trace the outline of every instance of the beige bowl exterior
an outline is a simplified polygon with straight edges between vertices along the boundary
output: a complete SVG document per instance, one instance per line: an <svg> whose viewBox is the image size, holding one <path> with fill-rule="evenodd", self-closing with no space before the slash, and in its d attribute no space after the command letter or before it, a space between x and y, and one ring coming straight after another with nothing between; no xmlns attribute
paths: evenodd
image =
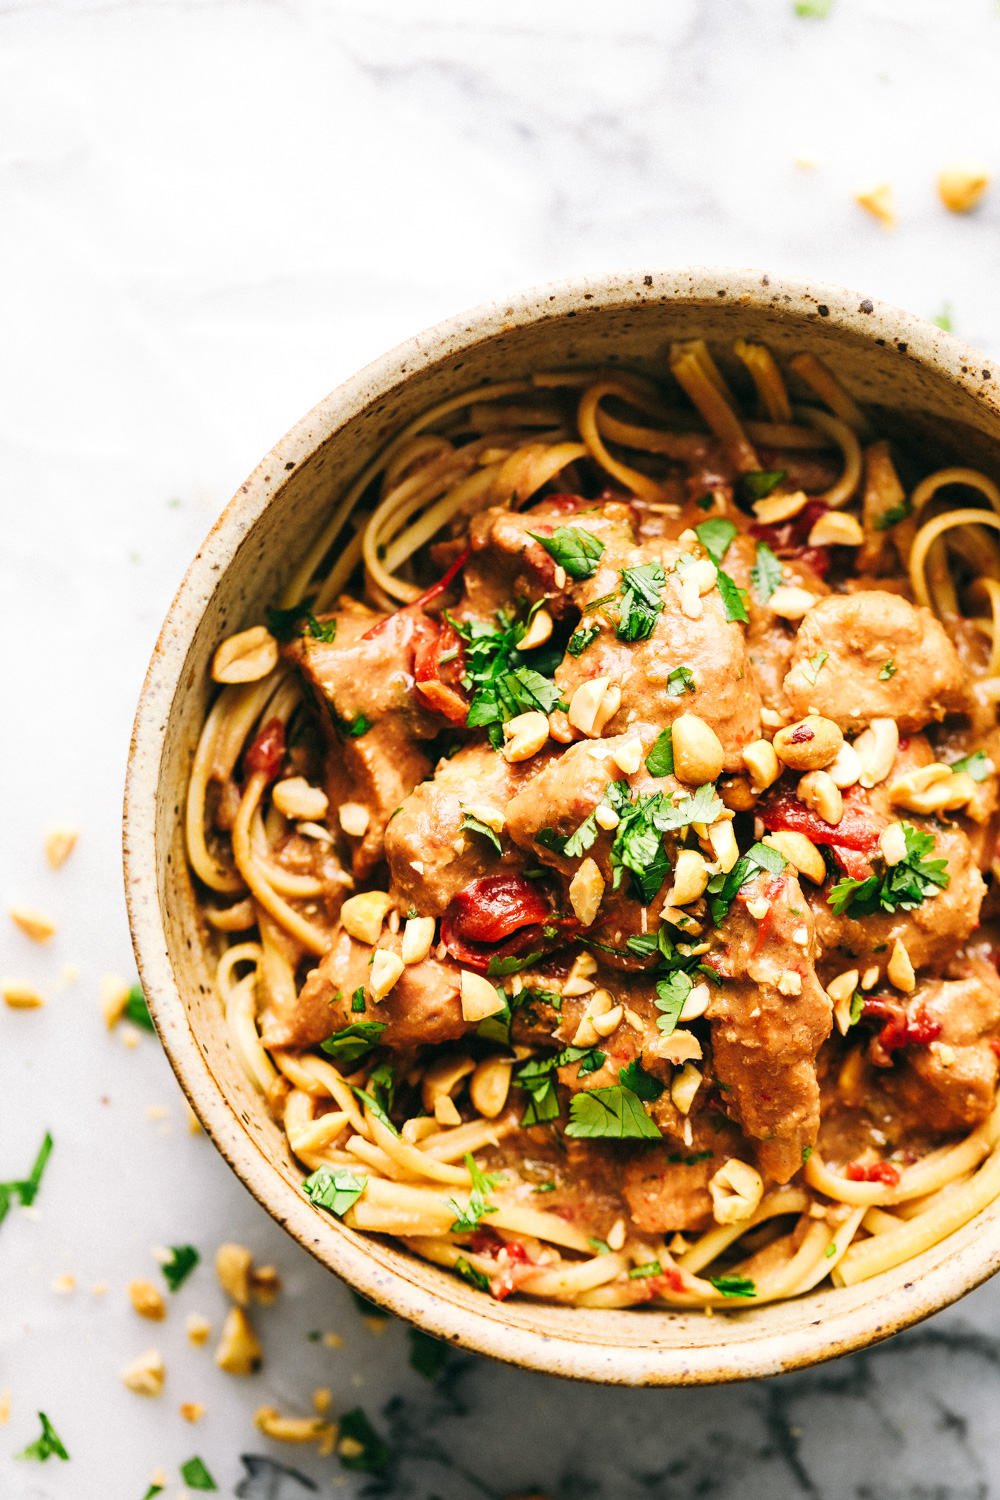
<svg viewBox="0 0 1000 1500"><path fill-rule="evenodd" d="M599 1382L638 1385L678 1385L732 1381L796 1369L878 1341L947 1305L991 1275L1000 1264L1000 1202L911 1263L851 1289L818 1291L795 1301L709 1318L696 1312L584 1310L516 1300L498 1303L383 1239L353 1233L303 1198L300 1171L231 1048L214 987L182 844L181 815L190 760L209 697L209 661L219 638L258 619L323 523L330 504L384 440L415 415L456 390L541 369L621 362L663 372L671 340L699 335L726 343L740 335L764 341L781 355L808 349L827 359L857 398L907 412L907 421L941 439L947 456L1000 467L1000 404L995 373L954 338L910 315L838 289L791 284L756 272L675 271L559 284L449 320L379 359L330 394L279 443L236 494L191 565L162 628L138 706L127 779L124 845L128 905L140 976L167 1055L204 1128L249 1191L302 1246L361 1293L444 1339L519 1366Z"/></svg>

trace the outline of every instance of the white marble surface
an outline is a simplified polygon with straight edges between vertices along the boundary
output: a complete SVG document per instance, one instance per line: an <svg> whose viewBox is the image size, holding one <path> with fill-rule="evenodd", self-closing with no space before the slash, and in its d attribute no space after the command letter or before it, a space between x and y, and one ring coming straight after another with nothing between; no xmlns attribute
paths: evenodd
<svg viewBox="0 0 1000 1500"><path fill-rule="evenodd" d="M0 1497L18 1500L141 1500L154 1467L166 1469L175 1498L179 1462L202 1454L226 1495L236 1494L244 1451L292 1461L327 1493L362 1494L366 1479L266 1442L251 1426L258 1404L305 1410L314 1386L329 1384L339 1411L361 1402L397 1455L383 1494L475 1500L539 1486L554 1497L816 1496L865 1500L968 1500L1000 1493L1000 1464L992 1437L1000 1356L1000 1286L866 1356L756 1387L700 1392L601 1392L464 1360L438 1389L407 1368L404 1329L371 1334L344 1289L283 1238L202 1139L187 1134L174 1080L150 1037L132 1052L103 1030L95 1000L103 972L132 973L119 874L119 800L132 707L157 627L185 565L227 497L281 431L340 378L400 337L465 304L564 273L634 265L739 264L842 282L933 316L949 301L958 332L1000 354L1000 190L969 220L946 216L932 191L935 171L955 155L1000 168L1000 17L992 0L836 0L829 20L798 19L789 0L508 0L501 6L465 0L102 0L0 0L0 638L4 677L0 902L31 901L55 913L60 931L44 951L0 929L0 969L36 980L49 999L40 1013L0 1012L0 1179L24 1173L47 1127L57 1144L35 1213L13 1210L0 1231L0 1391L11 1390L11 1421L0 1429ZM235 1382L185 1342L183 1317L196 1309L218 1322L224 1303L204 1265L174 1299L164 1325L142 1324L126 1306L125 1282L156 1271L150 1246L190 1240L206 1255L231 1237L280 1265L286 1295L259 1320L267 1358L258 1378ZM154 1343L168 1362L167 1394L147 1402L122 1389L120 1367ZM901 225L889 235L852 204L853 189L884 177L896 186ZM11 1457L37 1434L36 1409L50 1415L73 1458L34 1466ZM43 865L42 831L59 817L81 824L79 850L58 875ZM180 1420L181 1401L203 1401L207 1416L195 1429ZM344 1334L339 1351L308 1341L311 1329ZM66 1296L51 1288L67 1272L79 1286ZM77 982L59 987L63 965L79 966ZM288 1482L279 1500L309 1493Z"/></svg>

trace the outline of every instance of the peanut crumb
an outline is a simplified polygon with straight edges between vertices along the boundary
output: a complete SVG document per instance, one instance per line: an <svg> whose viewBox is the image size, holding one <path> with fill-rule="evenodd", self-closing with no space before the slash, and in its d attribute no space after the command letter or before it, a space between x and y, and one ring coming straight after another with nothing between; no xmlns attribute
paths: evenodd
<svg viewBox="0 0 1000 1500"><path fill-rule="evenodd" d="M127 1027L122 1030L121 1037L122 1045L128 1050L134 1050L139 1047L140 1040L139 1033L132 1027Z"/></svg>
<svg viewBox="0 0 1000 1500"><path fill-rule="evenodd" d="M44 999L35 987L25 981L7 978L0 981L0 991L7 1006L13 1009L32 1009L42 1007L45 1003Z"/></svg>
<svg viewBox="0 0 1000 1500"><path fill-rule="evenodd" d="M132 1280L128 1285L128 1294L132 1307L139 1316L155 1321L159 1321L165 1318L167 1310L166 1302L158 1287L146 1280Z"/></svg>
<svg viewBox="0 0 1000 1500"><path fill-rule="evenodd" d="M190 1314L186 1320L186 1331L189 1342L196 1347L200 1347L206 1344L211 1334L212 1326L208 1319L198 1314Z"/></svg>
<svg viewBox="0 0 1000 1500"><path fill-rule="evenodd" d="M94 1296L103 1296L107 1294L109 1288L106 1282L100 1281L94 1283L91 1287L91 1294Z"/></svg>
<svg viewBox="0 0 1000 1500"><path fill-rule="evenodd" d="M166 1375L165 1365L157 1349L149 1349L139 1356L122 1372L121 1378L127 1388L137 1394L149 1397L159 1396L162 1392Z"/></svg>
<svg viewBox="0 0 1000 1500"><path fill-rule="evenodd" d="M64 865L74 850L79 835L77 829L70 825L53 825L46 833L44 847L46 860L52 869L59 869Z"/></svg>
<svg viewBox="0 0 1000 1500"><path fill-rule="evenodd" d="M323 1333L322 1340L324 1347L334 1349L342 1348L344 1344L344 1337L335 1332L330 1331Z"/></svg>
<svg viewBox="0 0 1000 1500"><path fill-rule="evenodd" d="M101 1012L108 1029L113 1029L121 1019L130 991L129 982L116 974L104 974L99 983L99 1000Z"/></svg>
<svg viewBox="0 0 1000 1500"><path fill-rule="evenodd" d="M48 915L35 908L20 904L9 907L10 918L23 933L33 941L40 943L47 942L56 933L56 924Z"/></svg>
<svg viewBox="0 0 1000 1500"><path fill-rule="evenodd" d="M147 1105L144 1112L146 1117L150 1122L162 1121L168 1119L170 1112L168 1107L164 1105L154 1105Z"/></svg>
<svg viewBox="0 0 1000 1500"><path fill-rule="evenodd" d="M318 1415L325 1416L331 1408L332 1402L332 1393L330 1389L325 1387L315 1388L312 1394L312 1405Z"/></svg>
<svg viewBox="0 0 1000 1500"><path fill-rule="evenodd" d="M186 1421L193 1424L201 1420L205 1413L205 1408L202 1404L195 1402L185 1402L180 1405L179 1409L181 1417Z"/></svg>
<svg viewBox="0 0 1000 1500"><path fill-rule="evenodd" d="M54 1278L52 1285L52 1290L58 1294L65 1295L73 1292L76 1288L77 1283L75 1276L69 1273L64 1273Z"/></svg>
<svg viewBox="0 0 1000 1500"><path fill-rule="evenodd" d="M11 1409L11 1397L9 1389L0 1392L0 1425L6 1425L9 1421Z"/></svg>
<svg viewBox="0 0 1000 1500"><path fill-rule="evenodd" d="M60 971L59 982L60 987L67 987L77 982L80 971L78 965L71 963L65 963Z"/></svg>
<svg viewBox="0 0 1000 1500"><path fill-rule="evenodd" d="M881 224L883 228L892 229L897 225L893 189L889 183L883 182L858 192L855 196L855 201Z"/></svg>
<svg viewBox="0 0 1000 1500"><path fill-rule="evenodd" d="M388 1326L388 1319L380 1316L364 1316L361 1320L371 1334L378 1336L382 1336L385 1332Z"/></svg>

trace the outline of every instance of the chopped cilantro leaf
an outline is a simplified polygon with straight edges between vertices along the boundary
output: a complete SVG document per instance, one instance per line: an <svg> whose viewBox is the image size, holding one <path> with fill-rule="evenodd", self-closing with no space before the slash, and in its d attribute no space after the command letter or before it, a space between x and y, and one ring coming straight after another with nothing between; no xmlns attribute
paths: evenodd
<svg viewBox="0 0 1000 1500"><path fill-rule="evenodd" d="M130 989L122 1012L123 1016L140 1027L150 1032L155 1032L155 1026L149 1011L143 990L140 985L134 985Z"/></svg>
<svg viewBox="0 0 1000 1500"><path fill-rule="evenodd" d="M853 917L869 916L879 911L891 913L901 910L912 910L938 889L946 888L950 881L945 858L925 859L935 847L934 836L903 822L906 855L901 862L865 879L844 878L834 885L827 899L836 915L846 914Z"/></svg>
<svg viewBox="0 0 1000 1500"><path fill-rule="evenodd" d="M456 1259L454 1267L456 1273L471 1285L483 1291L490 1291L490 1285L488 1277L473 1267L466 1258L461 1256Z"/></svg>
<svg viewBox="0 0 1000 1500"><path fill-rule="evenodd" d="M878 674L879 681L888 681L894 676L897 670L894 660L890 658L881 667Z"/></svg>
<svg viewBox="0 0 1000 1500"><path fill-rule="evenodd" d="M716 517L702 522L694 528L700 542L715 564L720 567L738 529L734 523L721 517Z"/></svg>
<svg viewBox="0 0 1000 1500"><path fill-rule="evenodd" d="M857 1024L863 1013L865 1002L864 994L860 990L856 990L852 997L849 1018L849 1025L852 1026Z"/></svg>
<svg viewBox="0 0 1000 1500"><path fill-rule="evenodd" d="M621 570L622 595L616 632L619 639L628 643L648 639L652 634L663 607L662 590L665 583L664 569L659 562L651 562Z"/></svg>
<svg viewBox="0 0 1000 1500"><path fill-rule="evenodd" d="M781 873L787 862L777 850L761 843L755 843L736 863L727 874L720 872L709 880L707 890L710 916L717 927L725 918L733 901L742 887L760 871L766 871L776 875Z"/></svg>
<svg viewBox="0 0 1000 1500"><path fill-rule="evenodd" d="M756 1296L756 1284L749 1278L737 1275L726 1275L709 1278L711 1285L724 1297L751 1298Z"/></svg>
<svg viewBox="0 0 1000 1500"><path fill-rule="evenodd" d="M502 847L498 836L495 830L470 813L465 812L460 826L460 831L470 831L480 836L493 846L498 854L502 854Z"/></svg>
<svg viewBox="0 0 1000 1500"><path fill-rule="evenodd" d="M662 832L686 827L693 823L714 823L723 813L723 805L711 783L705 783L694 791L672 800L663 799L663 806L657 818L657 825Z"/></svg>
<svg viewBox="0 0 1000 1500"><path fill-rule="evenodd" d="M745 602L745 591L738 586L729 574L717 567L717 584L723 604L726 620L748 623L749 617Z"/></svg>
<svg viewBox="0 0 1000 1500"><path fill-rule="evenodd" d="M194 1490L205 1491L217 1491L218 1487L203 1460L199 1457L195 1456L180 1466L180 1472L185 1484Z"/></svg>
<svg viewBox="0 0 1000 1500"><path fill-rule="evenodd" d="M502 724L518 714L536 709L546 713L564 705L553 682L533 667L527 665L517 648L527 629L527 621L516 621L502 610L496 617L496 627L477 620L460 621L446 613L446 618L463 641L465 652L465 673L461 683L472 696L466 722L468 727L486 727L491 743L498 749L502 741Z"/></svg>
<svg viewBox="0 0 1000 1500"><path fill-rule="evenodd" d="M368 1109L376 1121L391 1131L394 1135L398 1135L396 1128L393 1124L386 1110L372 1092L368 1092L359 1088L354 1088L354 1093Z"/></svg>
<svg viewBox="0 0 1000 1500"><path fill-rule="evenodd" d="M570 1103L570 1122L566 1128L566 1135L571 1138L660 1139L661 1133L643 1107L641 1099L630 1089L620 1084L575 1094Z"/></svg>
<svg viewBox="0 0 1000 1500"><path fill-rule="evenodd" d="M536 963L542 955L540 950L523 955L512 955L501 957L495 956L489 959L486 972L489 977L504 977L531 967Z"/></svg>
<svg viewBox="0 0 1000 1500"><path fill-rule="evenodd" d="M359 986L352 994L351 1005L351 1009L352 1013L363 1013L365 1010L365 995L363 986Z"/></svg>
<svg viewBox="0 0 1000 1500"><path fill-rule="evenodd" d="M660 732L650 751L645 763L649 774L655 777L664 777L673 773L674 765L672 742L672 729L668 726Z"/></svg>
<svg viewBox="0 0 1000 1500"><path fill-rule="evenodd" d="M564 842L562 852L566 858L576 858L581 856L594 845L598 835L596 809L589 814L572 834Z"/></svg>
<svg viewBox="0 0 1000 1500"><path fill-rule="evenodd" d="M600 633L600 627L596 624L585 627L581 626L573 632L568 641L567 650L570 655L576 658L580 656L583 652L596 638Z"/></svg>
<svg viewBox="0 0 1000 1500"><path fill-rule="evenodd" d="M388 1468L391 1461L391 1453L388 1446L376 1431L361 1408L355 1408L342 1415L339 1424L339 1445L346 1437L352 1441L347 1453L338 1445L338 1455L344 1468L367 1473L382 1473Z"/></svg>
<svg viewBox="0 0 1000 1500"><path fill-rule="evenodd" d="M679 666L669 673L667 679L667 697L680 697L687 693L695 693L696 685L692 671L686 666Z"/></svg>
<svg viewBox="0 0 1000 1500"><path fill-rule="evenodd" d="M453 1198L449 1200L450 1206L455 1210L457 1217L450 1227L452 1233L473 1232L484 1215L497 1212L496 1206L488 1202L487 1195L498 1185L506 1180L502 1174L483 1174L470 1153L465 1153L465 1164L470 1174L472 1185L465 1209Z"/></svg>
<svg viewBox="0 0 1000 1500"><path fill-rule="evenodd" d="M153 1500L164 1492L164 1486L154 1483L150 1485L141 1500Z"/></svg>
<svg viewBox="0 0 1000 1500"><path fill-rule="evenodd" d="M382 1034L386 1029L386 1023L370 1021L352 1023L320 1042L321 1050L339 1062L349 1064L356 1062L367 1055L377 1044Z"/></svg>
<svg viewBox="0 0 1000 1500"><path fill-rule="evenodd" d="M662 1266L658 1259L629 1268L628 1279L644 1279L663 1274Z"/></svg>
<svg viewBox="0 0 1000 1500"><path fill-rule="evenodd" d="M15 1456L21 1459L43 1462L53 1455L63 1461L68 1461L70 1456L65 1447L45 1413L38 1412L38 1417L42 1427L41 1435Z"/></svg>
<svg viewBox="0 0 1000 1500"><path fill-rule="evenodd" d="M934 317L932 321L943 331L949 332L953 332L952 306L950 302L944 302L940 313Z"/></svg>
<svg viewBox="0 0 1000 1500"><path fill-rule="evenodd" d="M301 633L296 627L309 610L312 601L311 597L298 604L287 608L268 607L266 611L267 627L271 635L280 642L287 643Z"/></svg>
<svg viewBox="0 0 1000 1500"><path fill-rule="evenodd" d="M670 1035L674 1030L679 1020L681 1012L693 986L693 982L689 974L683 970L677 970L656 983L657 994L656 1007L662 1013L657 1021L658 1028L666 1035Z"/></svg>
<svg viewBox="0 0 1000 1500"><path fill-rule="evenodd" d="M196 1248L190 1245L170 1246L170 1255L161 1267L165 1279L171 1292L176 1292L199 1263L200 1255Z"/></svg>
<svg viewBox="0 0 1000 1500"><path fill-rule="evenodd" d="M825 1258L832 1258L836 1253L837 1247L835 1242L831 1241L826 1247L824 1253Z"/></svg>
<svg viewBox="0 0 1000 1500"><path fill-rule="evenodd" d="M369 718L362 712L352 719L345 720L335 716L336 727L346 736L350 738L360 738L373 727L374 721Z"/></svg>
<svg viewBox="0 0 1000 1500"><path fill-rule="evenodd" d="M824 19L829 16L832 6L832 0L795 0L794 9L796 16L803 18Z"/></svg>
<svg viewBox="0 0 1000 1500"><path fill-rule="evenodd" d="M354 1173L347 1169L322 1165L303 1181L303 1191L313 1204L341 1217L361 1196L366 1189L368 1178L364 1175Z"/></svg>
<svg viewBox="0 0 1000 1500"><path fill-rule="evenodd" d="M951 768L954 773L966 772L977 784L985 781L993 772L995 768L991 759L982 750L978 750L952 763Z"/></svg>
<svg viewBox="0 0 1000 1500"><path fill-rule="evenodd" d="M620 1083L627 1089L631 1090L639 1099L652 1102L659 1098L663 1091L664 1085L644 1069L640 1061L636 1059L619 1069L618 1075Z"/></svg>
<svg viewBox="0 0 1000 1500"><path fill-rule="evenodd" d="M523 1064L514 1078L514 1083L531 1096L520 1124L526 1127L559 1118L560 1109L555 1075L558 1068L577 1062L580 1077L599 1070L605 1060L605 1054L601 1050L569 1046L557 1053L546 1057L532 1059Z"/></svg>
<svg viewBox="0 0 1000 1500"><path fill-rule="evenodd" d="M712 509L715 504L715 497L712 493L708 493L699 499L696 503L700 510L705 511Z"/></svg>
<svg viewBox="0 0 1000 1500"><path fill-rule="evenodd" d="M545 1181L535 1186L532 1190L533 1193L540 1194L546 1194L557 1190L557 1184L553 1181Z"/></svg>
<svg viewBox="0 0 1000 1500"><path fill-rule="evenodd" d="M738 484L742 496L751 502L766 498L786 477L786 471L750 471L741 475Z"/></svg>
<svg viewBox="0 0 1000 1500"><path fill-rule="evenodd" d="M783 565L766 542L758 541L756 547L756 560L751 569L751 582L758 601L763 604L769 600L783 581Z"/></svg>
<svg viewBox="0 0 1000 1500"><path fill-rule="evenodd" d="M12 1199L16 1198L22 1206L30 1206L35 1200L48 1160L53 1148L53 1139L50 1133L46 1132L34 1162L27 1178L0 1183L0 1224L6 1216Z"/></svg>
<svg viewBox="0 0 1000 1500"><path fill-rule="evenodd" d="M829 657L829 653L822 648L810 658L806 667L803 667L803 674L810 685L816 686L819 674Z"/></svg>
<svg viewBox="0 0 1000 1500"><path fill-rule="evenodd" d="M876 517L873 524L876 530L883 531L891 528L906 519L911 514L912 508L911 501L907 498L898 504L889 508Z"/></svg>
<svg viewBox="0 0 1000 1500"><path fill-rule="evenodd" d="M601 1239L595 1236L587 1236L588 1242L590 1247L596 1255L603 1256L611 1253L611 1248L606 1240Z"/></svg>
<svg viewBox="0 0 1000 1500"><path fill-rule="evenodd" d="M589 579L596 571L600 558L605 550L603 542L586 530L575 526L558 527L550 537L529 533L545 550L558 565L562 566L569 577L579 581Z"/></svg>

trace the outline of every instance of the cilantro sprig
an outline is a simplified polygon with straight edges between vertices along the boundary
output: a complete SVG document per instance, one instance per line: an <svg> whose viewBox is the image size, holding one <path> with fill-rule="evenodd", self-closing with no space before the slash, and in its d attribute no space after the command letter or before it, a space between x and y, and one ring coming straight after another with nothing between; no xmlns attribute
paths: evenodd
<svg viewBox="0 0 1000 1500"><path fill-rule="evenodd" d="M161 1269L170 1291L176 1292L200 1262L200 1254L196 1248L190 1245L171 1246L168 1258L162 1262Z"/></svg>
<svg viewBox="0 0 1000 1500"><path fill-rule="evenodd" d="M54 1456L63 1461L68 1461L70 1456L59 1436L45 1413L37 1412L42 1429L41 1435L16 1455L20 1459L43 1462Z"/></svg>
<svg viewBox="0 0 1000 1500"><path fill-rule="evenodd" d="M739 859L728 873L720 872L711 878L707 887L709 910L713 922L717 927L724 921L734 900L743 886L762 871L777 875L783 871L787 863L786 859L775 849L758 841Z"/></svg>
<svg viewBox="0 0 1000 1500"><path fill-rule="evenodd" d="M468 728L485 727L492 745L497 749L502 744L502 724L522 713L537 710L547 714L554 709L566 707L554 682L539 667L555 669L551 651L528 653L534 666L517 649L527 630L529 619L516 620L503 610L496 614L496 626L476 619L461 621L445 615L462 640L465 648L465 671L462 685L472 694L466 722Z"/></svg>
<svg viewBox="0 0 1000 1500"><path fill-rule="evenodd" d="M486 1174L481 1171L471 1153L466 1153L464 1160L470 1175L472 1185L465 1208L454 1198L447 1200L458 1216L450 1227L452 1233L472 1232L477 1228L484 1215L496 1213L497 1207L488 1201L488 1194L507 1180L502 1173Z"/></svg>
<svg viewBox="0 0 1000 1500"><path fill-rule="evenodd" d="M314 1205L323 1208L339 1217L343 1216L364 1193L368 1180L365 1175L353 1172L345 1168L335 1168L324 1165L316 1169L303 1183L303 1191Z"/></svg>
<svg viewBox="0 0 1000 1500"><path fill-rule="evenodd" d="M570 1103L570 1122L566 1128L566 1135L573 1138L588 1139L661 1139L661 1132L644 1108L641 1098L631 1089L622 1084L576 1093Z"/></svg>
<svg viewBox="0 0 1000 1500"><path fill-rule="evenodd" d="M888 913L916 908L926 899L950 884L945 858L925 858L936 848L933 834L917 830L913 825L902 823L906 853L902 861L864 879L846 878L839 881L831 889L828 900L835 914L856 917L870 916L880 911Z"/></svg>
<svg viewBox="0 0 1000 1500"><path fill-rule="evenodd" d="M339 1062L347 1065L361 1060L377 1045L382 1034L386 1029L386 1023L369 1021L352 1023L333 1034L320 1043L321 1050Z"/></svg>
<svg viewBox="0 0 1000 1500"><path fill-rule="evenodd" d="M654 561L621 570L622 597L619 607L616 635L620 640L630 643L648 639L652 634L663 608L662 590L665 583L664 569L659 562Z"/></svg>
<svg viewBox="0 0 1000 1500"><path fill-rule="evenodd" d="M8 1213L12 1200L17 1199L22 1206L31 1206L36 1198L48 1160L53 1148L53 1138L47 1131L27 1177L0 1183L0 1224Z"/></svg>
<svg viewBox="0 0 1000 1500"><path fill-rule="evenodd" d="M604 543L590 532L579 526L558 527L551 536L529 533L573 580L582 581L592 577L605 550Z"/></svg>
<svg viewBox="0 0 1000 1500"><path fill-rule="evenodd" d="M751 1279L740 1275L732 1274L709 1278L711 1284L724 1298L754 1298L757 1293L755 1282Z"/></svg>
<svg viewBox="0 0 1000 1500"><path fill-rule="evenodd" d="M559 1068L575 1062L579 1063L579 1076L585 1076L599 1070L605 1060L605 1053L598 1049L569 1046L550 1056L531 1059L520 1068L513 1081L530 1096L521 1123L523 1127L544 1123L560 1118L560 1107L556 1084L556 1073Z"/></svg>

